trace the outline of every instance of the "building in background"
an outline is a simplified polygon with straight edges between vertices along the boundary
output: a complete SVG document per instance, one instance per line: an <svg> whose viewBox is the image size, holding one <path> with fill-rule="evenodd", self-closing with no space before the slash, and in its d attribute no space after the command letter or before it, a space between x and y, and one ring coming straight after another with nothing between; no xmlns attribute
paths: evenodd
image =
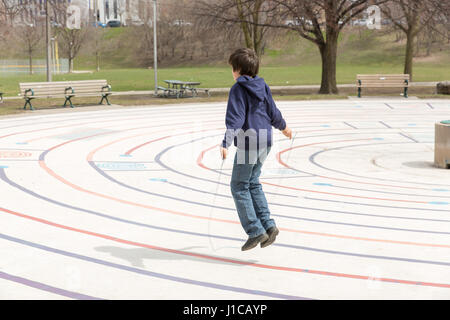
<svg viewBox="0 0 450 320"><path fill-rule="evenodd" d="M53 0L51 8L51 18L53 26L63 26L65 23L65 8L69 5L75 5L80 7L82 20L80 24L85 25L89 24L93 25L96 21L105 24L111 20L116 20L120 21L122 25L136 25L151 24L151 20L153 13L153 0ZM14 18L14 25L35 25L45 21L45 0L11 0L16 2L22 9Z"/></svg>

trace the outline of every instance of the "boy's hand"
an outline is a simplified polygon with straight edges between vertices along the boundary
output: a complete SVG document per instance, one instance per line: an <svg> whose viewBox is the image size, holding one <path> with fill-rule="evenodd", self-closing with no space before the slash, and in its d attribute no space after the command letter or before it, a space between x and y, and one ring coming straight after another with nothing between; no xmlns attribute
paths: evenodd
<svg viewBox="0 0 450 320"><path fill-rule="evenodd" d="M292 130L290 128L286 126L286 127L282 132L284 135L290 139L292 139Z"/></svg>
<svg viewBox="0 0 450 320"><path fill-rule="evenodd" d="M225 160L227 156L227 149L222 147L220 149L221 155L223 160Z"/></svg>

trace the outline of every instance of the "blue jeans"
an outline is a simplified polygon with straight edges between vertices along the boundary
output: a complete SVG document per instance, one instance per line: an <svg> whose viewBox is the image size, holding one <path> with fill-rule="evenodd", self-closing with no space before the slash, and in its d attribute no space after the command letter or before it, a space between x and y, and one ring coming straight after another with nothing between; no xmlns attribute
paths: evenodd
<svg viewBox="0 0 450 320"><path fill-rule="evenodd" d="M234 162L231 180L231 191L239 217L242 226L250 238L256 237L264 233L270 228L275 226L275 221L271 219L267 201L259 181L262 166L266 158L270 151L271 147L266 148L268 149L263 149L258 152L254 151L252 156L248 150L244 151L238 149L235 157ZM242 151L242 158L245 151L245 163L241 164L238 160L238 153Z"/></svg>

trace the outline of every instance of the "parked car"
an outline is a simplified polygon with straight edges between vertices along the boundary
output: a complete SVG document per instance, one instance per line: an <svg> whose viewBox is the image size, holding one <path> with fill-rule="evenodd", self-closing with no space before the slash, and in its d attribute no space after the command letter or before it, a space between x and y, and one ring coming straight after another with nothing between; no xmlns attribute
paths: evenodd
<svg viewBox="0 0 450 320"><path fill-rule="evenodd" d="M106 24L106 26L111 28L116 27L121 27L121 22L118 20L109 20Z"/></svg>
<svg viewBox="0 0 450 320"><path fill-rule="evenodd" d="M291 27L294 26L298 26L302 25L302 22L303 20L306 25L313 25L312 21L308 19L304 19L303 17L298 19L298 18L291 20L286 20L284 24Z"/></svg>
<svg viewBox="0 0 450 320"><path fill-rule="evenodd" d="M97 25L94 21L93 26L98 26L104 28L106 27L106 24L99 21L98 20Z"/></svg>
<svg viewBox="0 0 450 320"><path fill-rule="evenodd" d="M354 20L353 23L353 25L358 26L363 26L367 25L368 22L367 19L357 19L359 20Z"/></svg>
<svg viewBox="0 0 450 320"><path fill-rule="evenodd" d="M187 21L181 20L176 20L172 22L172 25L177 26L191 26L192 24L192 23Z"/></svg>

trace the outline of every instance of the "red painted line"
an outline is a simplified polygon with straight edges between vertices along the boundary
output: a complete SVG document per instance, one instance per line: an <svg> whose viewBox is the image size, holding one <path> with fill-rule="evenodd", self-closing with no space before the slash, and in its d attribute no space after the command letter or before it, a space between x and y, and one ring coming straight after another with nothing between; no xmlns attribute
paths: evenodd
<svg viewBox="0 0 450 320"><path fill-rule="evenodd" d="M136 246L155 250L210 260L225 262L233 264L244 265L250 267L283 271L314 274L337 277L365 280L374 280L373 277L368 276L324 271L299 268L278 266L263 264L249 262L232 259L213 256L202 254L183 251L156 246L127 240L112 236L72 227L60 224L47 220L31 216L21 213L9 210L4 208L0 208L0 211L23 218L51 226L58 228L108 240L124 244ZM387 278L378 278L377 281L414 285L418 285L434 287L450 288L450 284L427 282L420 282L416 281Z"/></svg>
<svg viewBox="0 0 450 320"><path fill-rule="evenodd" d="M124 154L129 155L130 155L135 151L154 142L177 136L188 134L203 132L210 131L218 130L222 130L223 129L221 126L220 128L210 129L198 130L196 131L184 132L180 134L176 134L159 138L157 139L151 140L137 146L136 146L129 150ZM215 122L217 121L212 121ZM87 159L90 160L92 159Z"/></svg>
<svg viewBox="0 0 450 320"><path fill-rule="evenodd" d="M431 247L435 247L450 248L450 245L440 244L420 243L416 242L404 241L391 240L383 239L370 238L351 236L333 234L325 233L313 232L304 230L300 230L285 228L280 228L280 230L289 232L305 234L313 235L318 236L330 237L344 239L356 240L365 241L379 242L395 244L409 245L418 246ZM202 161L205 154L209 151L217 147L219 145L216 145L202 151L197 159L197 165L207 170L213 171L212 169L204 165ZM264 182L260 183L269 184Z"/></svg>
<svg viewBox="0 0 450 320"><path fill-rule="evenodd" d="M402 186L383 184L366 182L354 180L345 179L319 175L315 176L318 177L333 180L349 182L361 184L392 187L397 188L411 189L418 190L424 190L429 191L429 189L417 187ZM281 155L286 152L296 148L301 147L302 146L298 146L296 147L290 148L283 150L278 153L276 157L279 163L286 167L287 168L291 169L295 169L287 164L281 159Z"/></svg>
<svg viewBox="0 0 450 320"><path fill-rule="evenodd" d="M42 219L5 209L0 208L0 211L45 224L64 229L114 241L168 252L187 255L206 259L215 260L254 267L284 271L299 272L339 277L368 280L373 278L366 276L356 275L323 271L294 268L261 264L254 264L237 260L217 257L207 255L192 253L176 250L154 246L126 240L115 237L66 226ZM197 217L201 219L208 219L200 216L195 216L183 213L165 209L139 204L90 191L71 183L58 175L48 168L43 160L40 160L39 163L42 168L55 178L77 190L124 203L138 206L159 211L167 212L186 216ZM417 281L400 280L387 278L380 278L379 281L418 285ZM95 136L102 135L108 133L100 133L91 136L70 140L50 148L47 153L69 143ZM449 288L450 284L446 284L422 282L420 284L425 286L442 287ZM214 220L229 223L239 223L218 219L211 219Z"/></svg>
<svg viewBox="0 0 450 320"><path fill-rule="evenodd" d="M39 161L40 166L48 173L58 180L67 185L70 186L76 190L90 194L129 205L136 206L152 210L188 217L234 224L239 224L239 222L225 219L210 218L162 208L155 207L143 204L133 202L98 193L96 192L85 189L70 182L63 178L47 167L44 161ZM307 231L280 228L284 231L318 235L359 240L383 242L402 244L418 245L422 246L437 247L450 247L446 245L417 243L409 242L374 239L356 237L332 235L328 234L315 233ZM87 159L88 161L92 161L94 154L98 151L105 147L124 140L137 136L148 134L147 132L143 134L136 135L119 139L99 147L88 154ZM87 137L83 137L64 142L49 149L48 152L72 142L95 136L108 134L106 133L100 133ZM196 162L206 169L211 170L203 165L201 161L204 154L208 151L218 146L216 145L202 152ZM152 142L161 140L161 138L157 138L145 144L148 144ZM154 133L160 132L158 130ZM165 137L169 138L170 136Z"/></svg>
<svg viewBox="0 0 450 320"><path fill-rule="evenodd" d="M313 190L300 188L281 185L271 183L267 182L260 182L267 185L279 187L292 190L308 192L315 193L331 195L335 196L348 197L373 200L390 201L399 202L414 203L427 204L430 202L424 201L405 200L399 199L385 198L381 198L362 196L353 195L347 194L343 194L328 192ZM374 140L371 138L369 139L359 139L345 140L331 141L314 143L302 145L290 148L285 150L285 151L303 147L322 144L348 142L361 141ZM281 152L277 154L277 158L279 162L281 161L280 156Z"/></svg>

